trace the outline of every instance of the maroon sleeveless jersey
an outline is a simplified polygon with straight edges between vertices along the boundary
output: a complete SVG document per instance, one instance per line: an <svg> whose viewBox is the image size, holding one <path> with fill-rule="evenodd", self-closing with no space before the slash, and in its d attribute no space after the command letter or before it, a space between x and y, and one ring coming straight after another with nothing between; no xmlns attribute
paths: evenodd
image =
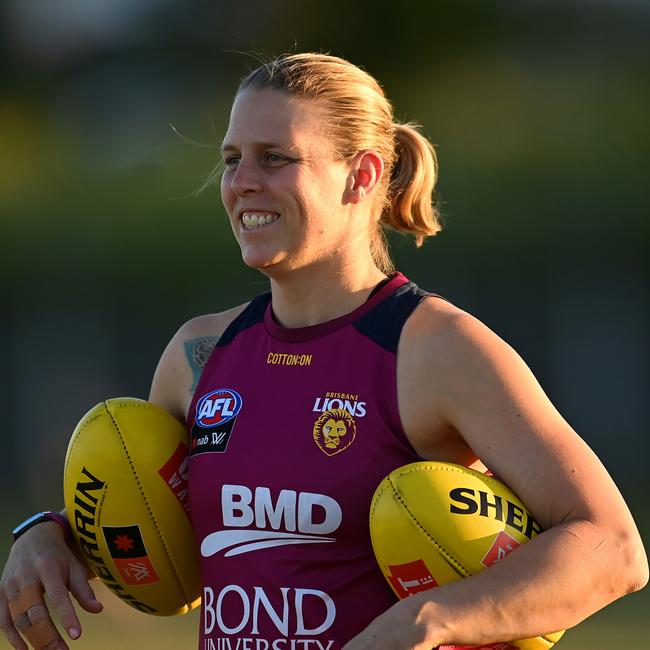
<svg viewBox="0 0 650 650"><path fill-rule="evenodd" d="M203 593L200 628L200 650L337 650L396 601L374 559L368 527L370 501L379 481L395 468L420 459L406 438L398 414L396 382L396 351L403 324L426 294L398 273L356 310L337 319L313 326L291 329L281 328L273 318L270 292L254 299L223 333L204 370L187 415L191 436L189 495L191 515L200 548Z"/></svg>

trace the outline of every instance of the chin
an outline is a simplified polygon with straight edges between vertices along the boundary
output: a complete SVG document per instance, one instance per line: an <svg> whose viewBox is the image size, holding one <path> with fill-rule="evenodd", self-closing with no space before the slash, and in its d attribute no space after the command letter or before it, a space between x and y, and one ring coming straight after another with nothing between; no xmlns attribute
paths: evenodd
<svg viewBox="0 0 650 650"><path fill-rule="evenodd" d="M256 269L270 277L272 276L276 277L303 268L308 264L304 258L297 252L285 246L242 245L240 243L242 259L245 265L251 268Z"/></svg>
<svg viewBox="0 0 650 650"><path fill-rule="evenodd" d="M242 261L249 267L265 272L277 266L282 263L283 256L278 254L275 255L265 254L260 251L246 251L242 250Z"/></svg>

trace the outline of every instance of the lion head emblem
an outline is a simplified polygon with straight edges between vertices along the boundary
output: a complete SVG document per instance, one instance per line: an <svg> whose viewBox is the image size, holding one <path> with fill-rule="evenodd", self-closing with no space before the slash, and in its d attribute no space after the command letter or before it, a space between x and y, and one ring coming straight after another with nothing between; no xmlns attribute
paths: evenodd
<svg viewBox="0 0 650 650"><path fill-rule="evenodd" d="M316 421L314 425L313 432L314 441L323 452L329 456L339 453L349 447L356 437L356 426L355 421L348 411L344 409L331 409L323 413Z"/></svg>

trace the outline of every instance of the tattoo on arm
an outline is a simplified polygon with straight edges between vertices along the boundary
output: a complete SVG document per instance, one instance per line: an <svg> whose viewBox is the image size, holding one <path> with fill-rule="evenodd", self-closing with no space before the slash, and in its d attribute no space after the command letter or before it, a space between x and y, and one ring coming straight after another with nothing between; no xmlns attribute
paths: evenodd
<svg viewBox="0 0 650 650"><path fill-rule="evenodd" d="M193 395L203 370L218 340L219 337L209 336L192 339L184 342L184 346L186 357L193 374L193 382L189 392Z"/></svg>

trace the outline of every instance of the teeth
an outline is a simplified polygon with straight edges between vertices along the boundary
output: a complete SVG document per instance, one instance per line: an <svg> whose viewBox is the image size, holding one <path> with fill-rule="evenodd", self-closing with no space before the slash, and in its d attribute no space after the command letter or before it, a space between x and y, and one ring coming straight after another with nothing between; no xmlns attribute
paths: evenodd
<svg viewBox="0 0 650 650"><path fill-rule="evenodd" d="M242 214L242 219L245 229L251 230L269 224L279 218L279 215L267 213L263 214L246 212Z"/></svg>

